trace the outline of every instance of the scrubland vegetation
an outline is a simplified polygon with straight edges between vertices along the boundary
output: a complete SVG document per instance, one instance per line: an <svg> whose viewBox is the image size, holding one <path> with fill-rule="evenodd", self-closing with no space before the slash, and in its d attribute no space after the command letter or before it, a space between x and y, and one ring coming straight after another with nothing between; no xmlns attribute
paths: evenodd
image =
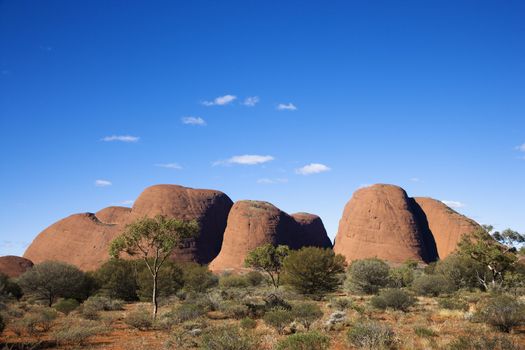
<svg viewBox="0 0 525 350"><path fill-rule="evenodd" d="M484 229L463 241L456 253L436 263L425 265L410 261L394 267L378 259L357 260L349 265L330 249L309 248L293 251L283 247L263 246L252 252L245 261L250 270L213 275L207 268L193 263L177 264L167 260L160 265L144 259L136 260L111 259L94 272L84 273L73 266L57 262L48 262L37 265L17 279L0 276L0 344L4 349L75 348L125 349L182 349L233 350L268 349L291 350L354 349L448 349L452 350L487 349L522 349L525 345L525 265L519 262L520 252L496 241ZM158 311L152 316L151 302L158 302ZM153 277L151 266L158 268Z"/></svg>

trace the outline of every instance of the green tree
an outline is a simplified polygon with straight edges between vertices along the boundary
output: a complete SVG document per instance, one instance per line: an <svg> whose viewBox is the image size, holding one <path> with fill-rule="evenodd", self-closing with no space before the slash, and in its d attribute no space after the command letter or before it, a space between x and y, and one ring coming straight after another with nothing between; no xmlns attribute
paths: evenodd
<svg viewBox="0 0 525 350"><path fill-rule="evenodd" d="M344 272L346 265L345 259L342 255L336 254L330 249L325 249L314 247L304 247L299 250L291 252L284 261L283 268L286 283L293 287L298 293L320 297L334 291L343 283L340 275Z"/></svg>
<svg viewBox="0 0 525 350"><path fill-rule="evenodd" d="M0 273L0 301L4 298L16 298L18 301L22 296L23 294L21 289L20 286L6 275L2 273Z"/></svg>
<svg viewBox="0 0 525 350"><path fill-rule="evenodd" d="M49 307L59 298L70 298L80 300L84 299L88 297L88 281L85 274L76 267L72 265L61 262L51 261L38 264L34 266L19 277L18 282L25 294L29 294L46 301Z"/></svg>
<svg viewBox="0 0 525 350"><path fill-rule="evenodd" d="M136 279L137 269L136 262L122 259L111 259L105 263L93 273L93 277L95 280L97 285L102 293L110 298L131 301L137 300L137 277Z"/></svg>
<svg viewBox="0 0 525 350"><path fill-rule="evenodd" d="M356 260L352 262L348 270L348 283L351 290L355 292L369 294L374 294L378 292L380 288L386 287L390 280L390 266L385 262L376 258L369 258L371 259Z"/></svg>
<svg viewBox="0 0 525 350"><path fill-rule="evenodd" d="M218 278L210 271L206 265L200 265L196 263L187 263L182 267L183 273L183 280L184 290L188 291L193 292L201 293L218 284Z"/></svg>
<svg viewBox="0 0 525 350"><path fill-rule="evenodd" d="M499 242L509 247L515 247L518 245L525 243L525 235L523 235L511 229L505 229L504 231L500 232L497 231L492 234L492 237Z"/></svg>
<svg viewBox="0 0 525 350"><path fill-rule="evenodd" d="M275 246L271 244L265 244L249 252L245 260L245 266L266 273L269 277L273 286L278 289L280 283L280 277L284 259L288 256L290 251L288 247L284 245Z"/></svg>
<svg viewBox="0 0 525 350"><path fill-rule="evenodd" d="M197 222L193 221L188 222L175 219L167 218L163 216L157 216L154 218L142 218L126 226L124 232L111 243L110 250L110 255L115 258L119 258L121 253L126 253L132 256L138 256L143 259L152 278L152 294L153 318L156 318L158 308L157 291L159 272L161 267L172 253L173 249L180 245L183 241L198 236L199 228Z"/></svg>
<svg viewBox="0 0 525 350"><path fill-rule="evenodd" d="M158 297L168 297L177 293L183 286L183 270L178 264L172 261L168 260L162 266L159 271L158 277L157 292ZM137 272L137 283L138 287L137 294L141 300L151 300L152 296L152 280L149 271L145 265Z"/></svg>

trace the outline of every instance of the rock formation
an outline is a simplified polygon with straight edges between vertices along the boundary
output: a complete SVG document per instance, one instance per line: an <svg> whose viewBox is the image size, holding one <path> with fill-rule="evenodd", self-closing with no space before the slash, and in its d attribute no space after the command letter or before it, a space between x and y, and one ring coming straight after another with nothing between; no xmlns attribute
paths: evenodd
<svg viewBox="0 0 525 350"><path fill-rule="evenodd" d="M267 243L288 245L292 249L298 249L305 246L331 247L331 243L319 217L306 213L296 214L295 218L287 214L268 202L244 200L236 202L230 212L221 250L219 254L210 265L212 271L237 270L244 268L244 261L249 251Z"/></svg>
<svg viewBox="0 0 525 350"><path fill-rule="evenodd" d="M397 263L411 259L423 262L435 260L436 256L431 256L425 245L425 237L428 233L422 228L406 193L401 187L379 184L357 190L345 207L343 215L339 225L339 229L335 240L334 251L345 256L348 261L366 258L375 257Z"/></svg>
<svg viewBox="0 0 525 350"><path fill-rule="evenodd" d="M437 251L440 259L444 259L455 250L463 235L470 233L481 227L476 222L458 213L440 201L430 198L417 197L413 198L423 211L430 230L434 238L437 247Z"/></svg>
<svg viewBox="0 0 525 350"><path fill-rule="evenodd" d="M118 206L110 206L99 211L94 215L102 222L108 224L125 224L129 219L129 215L131 211L131 208Z"/></svg>
<svg viewBox="0 0 525 350"><path fill-rule="evenodd" d="M14 256L2 256L0 259L0 273L4 274L11 278L20 276L22 274L28 269L32 267L33 263L29 260L22 257Z"/></svg>

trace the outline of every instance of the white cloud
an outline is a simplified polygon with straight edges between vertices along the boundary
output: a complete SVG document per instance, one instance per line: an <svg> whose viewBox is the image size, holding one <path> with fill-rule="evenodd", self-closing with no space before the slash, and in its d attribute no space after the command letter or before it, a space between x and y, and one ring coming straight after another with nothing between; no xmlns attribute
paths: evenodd
<svg viewBox="0 0 525 350"><path fill-rule="evenodd" d="M516 147L517 150L521 152L525 152L525 143L521 145Z"/></svg>
<svg viewBox="0 0 525 350"><path fill-rule="evenodd" d="M421 179L416 177L412 177L411 179L410 177L410 181L415 182L421 182Z"/></svg>
<svg viewBox="0 0 525 350"><path fill-rule="evenodd" d="M323 164L317 163L311 163L300 168L296 169L296 173L302 175L308 175L320 173L330 171L331 169L327 166Z"/></svg>
<svg viewBox="0 0 525 350"><path fill-rule="evenodd" d="M165 163L161 164L155 164L155 166L170 169L174 169L179 170L184 168L177 163Z"/></svg>
<svg viewBox="0 0 525 350"><path fill-rule="evenodd" d="M284 178L278 178L274 179L266 178L262 178L257 180L257 183L262 184L272 184L287 183L288 181L288 179Z"/></svg>
<svg viewBox="0 0 525 350"><path fill-rule="evenodd" d="M465 204L461 202L457 201L443 200L441 202L448 206L452 208L460 208L465 207Z"/></svg>
<svg viewBox="0 0 525 350"><path fill-rule="evenodd" d="M237 97L233 95L228 95L230 94L222 96L216 98L212 101L203 101L202 104L206 106L211 106L218 105L223 106L221 105L226 105L234 101Z"/></svg>
<svg viewBox="0 0 525 350"><path fill-rule="evenodd" d="M293 111L297 110L297 108L294 104L290 103L285 104L281 103L277 106L277 110L286 110Z"/></svg>
<svg viewBox="0 0 525 350"><path fill-rule="evenodd" d="M100 187L104 187L111 186L113 182L106 180L99 179L95 181L95 186Z"/></svg>
<svg viewBox="0 0 525 350"><path fill-rule="evenodd" d="M243 105L252 107L256 105L260 100L258 96L251 96L253 97L248 97L244 99Z"/></svg>
<svg viewBox="0 0 525 350"><path fill-rule="evenodd" d="M118 204L120 205L129 206L133 205L134 201L135 200L125 200L119 203Z"/></svg>
<svg viewBox="0 0 525 350"><path fill-rule="evenodd" d="M274 157L269 155L241 155L237 156L234 156L226 160L220 160L213 163L213 165L225 165L232 164L251 165L255 165L265 163L274 160Z"/></svg>
<svg viewBox="0 0 525 350"><path fill-rule="evenodd" d="M115 141L126 142L137 142L140 138L135 136L125 135L113 135L111 136L107 136L102 139L102 141L109 142Z"/></svg>
<svg viewBox="0 0 525 350"><path fill-rule="evenodd" d="M184 117L181 119L183 124L190 125L206 126L207 124L205 120L200 117L199 117L187 116L189 117Z"/></svg>

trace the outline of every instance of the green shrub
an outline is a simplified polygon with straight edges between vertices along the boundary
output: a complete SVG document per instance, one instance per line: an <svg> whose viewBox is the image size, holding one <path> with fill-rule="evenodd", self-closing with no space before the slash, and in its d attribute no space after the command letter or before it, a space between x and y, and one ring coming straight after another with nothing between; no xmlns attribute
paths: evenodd
<svg viewBox="0 0 525 350"><path fill-rule="evenodd" d="M278 309L282 309L291 310L292 306L285 300L280 296L274 293L272 293L267 296L266 296L264 300L265 304L265 309L267 310Z"/></svg>
<svg viewBox="0 0 525 350"><path fill-rule="evenodd" d="M389 286L396 288L402 288L411 286L414 280L414 275L415 267L408 264L403 265L395 268L391 268L389 274L390 274L389 279Z"/></svg>
<svg viewBox="0 0 525 350"><path fill-rule="evenodd" d="M118 311L123 310L124 302L121 300L116 299L112 299L102 296L94 296L87 299L83 304L83 308L90 308L96 311Z"/></svg>
<svg viewBox="0 0 525 350"><path fill-rule="evenodd" d="M323 317L323 312L317 304L309 302L298 303L293 305L291 309L294 319L303 325L308 332L312 323L319 319Z"/></svg>
<svg viewBox="0 0 525 350"><path fill-rule="evenodd" d="M451 292L454 289L451 284L444 276L440 275L422 275L415 279L412 285L412 290L419 295L436 297L443 293Z"/></svg>
<svg viewBox="0 0 525 350"><path fill-rule="evenodd" d="M407 311L410 307L414 305L416 301L410 294L400 289L393 288L391 289L387 289L381 290L377 296L372 297L371 302L372 306L376 308L381 309L391 308L395 310Z"/></svg>
<svg viewBox="0 0 525 350"><path fill-rule="evenodd" d="M348 286L350 290L358 293L371 294L375 294L382 288L387 286L390 280L390 266L385 262L375 258L372 259L356 260L352 262L348 270Z"/></svg>
<svg viewBox="0 0 525 350"><path fill-rule="evenodd" d="M240 320L240 327L244 329L252 329L256 328L257 324L257 322L250 318L246 317Z"/></svg>
<svg viewBox="0 0 525 350"><path fill-rule="evenodd" d="M230 325L223 326L206 329L203 333L201 339L201 344L200 349L205 350L257 350L259 347L259 338L252 334L246 334L240 331L238 327Z"/></svg>
<svg viewBox="0 0 525 350"><path fill-rule="evenodd" d="M62 322L59 328L54 333L54 338L59 345L68 345L81 346L85 344L87 339L105 332L105 327L97 322L93 321L69 318Z"/></svg>
<svg viewBox="0 0 525 350"><path fill-rule="evenodd" d="M248 281L249 285L254 286L258 286L264 281L264 277L260 272L256 271L249 271L245 276L246 280Z"/></svg>
<svg viewBox="0 0 525 350"><path fill-rule="evenodd" d="M437 333L431 329L430 329L426 327L418 326L420 327L415 327L414 330L415 334L419 336L420 337L426 338L435 337L437 336Z"/></svg>
<svg viewBox="0 0 525 350"><path fill-rule="evenodd" d="M172 312L172 316L175 322L179 323L195 319L205 314L207 310L204 306L197 303L192 303L188 302L180 305L175 308Z"/></svg>
<svg viewBox="0 0 525 350"><path fill-rule="evenodd" d="M181 266L170 260L166 260L162 265L159 271L157 285L157 294L158 298L167 298L176 294L182 288L184 283L183 272ZM152 297L153 283L152 276L145 263L144 263L138 265L137 282L138 287L137 294L140 300L145 301L151 301Z"/></svg>
<svg viewBox="0 0 525 350"><path fill-rule="evenodd" d="M268 325L276 329L279 334L282 334L286 326L290 324L294 319L294 315L291 311L283 309L273 309L273 310L266 312L263 318L264 322Z"/></svg>
<svg viewBox="0 0 525 350"><path fill-rule="evenodd" d="M0 300L6 298L14 298L18 300L22 297L23 293L21 288L19 285L6 275L2 273L0 273Z"/></svg>
<svg viewBox="0 0 525 350"><path fill-rule="evenodd" d="M50 330L54 321L57 317L57 311L51 308L45 307L33 307L30 311L26 313L23 317L14 321L11 328L19 335L24 333L30 336L35 336L40 333L44 333Z"/></svg>
<svg viewBox="0 0 525 350"><path fill-rule="evenodd" d="M389 326L373 321L365 321L367 322L358 323L349 329L347 336L350 343L358 349L377 350L384 350L393 349L396 344L396 337L394 332Z"/></svg>
<svg viewBox="0 0 525 350"><path fill-rule="evenodd" d="M346 266L345 258L341 255L337 254L331 249L325 249L314 247L304 247L299 250L293 251L284 259L283 267L284 275L284 281L300 294L313 296L317 298L334 291L342 284L341 274L343 273Z"/></svg>
<svg viewBox="0 0 525 350"><path fill-rule="evenodd" d="M510 332L515 327L525 324L525 304L508 295L498 295L491 298L482 305L481 306L475 316L475 319L479 320L488 324L503 332Z"/></svg>
<svg viewBox="0 0 525 350"><path fill-rule="evenodd" d="M142 307L130 312L125 316L124 321L127 325L140 330L146 330L152 328L153 324L152 314Z"/></svg>
<svg viewBox="0 0 525 350"><path fill-rule="evenodd" d="M277 345L277 350L325 350L329 348L330 344L330 338L327 336L315 331L311 332L299 333L291 335L279 341Z"/></svg>
<svg viewBox="0 0 525 350"><path fill-rule="evenodd" d="M481 264L468 256L456 254L451 254L444 259L439 261L435 266L434 273L443 276L451 285L454 290L464 289L479 288L480 284L478 279L478 275L483 275L485 272L485 267Z"/></svg>
<svg viewBox="0 0 525 350"><path fill-rule="evenodd" d="M441 309L468 311L469 307L468 303L458 298L454 298L450 297L448 298L442 298L438 299L438 304Z"/></svg>
<svg viewBox="0 0 525 350"><path fill-rule="evenodd" d="M207 266L202 266L198 264L194 263L188 263L183 266L183 281L184 289L187 291L200 293L204 292L210 288L217 285L219 279L209 270Z"/></svg>
<svg viewBox="0 0 525 350"><path fill-rule="evenodd" d="M62 313L67 315L71 312L78 308L80 304L77 300L73 299L63 299L53 305L53 308L58 311Z"/></svg>
<svg viewBox="0 0 525 350"><path fill-rule="evenodd" d="M105 263L92 274L100 291L98 292L112 299L121 299L127 301L133 301L138 300L137 292L138 288L136 276L137 267L139 263L144 264L141 262L119 259L111 259Z"/></svg>
<svg viewBox="0 0 525 350"><path fill-rule="evenodd" d="M338 310L345 310L351 307L352 307L353 303L352 299L343 297L341 298L335 298L330 301L330 307L335 309Z"/></svg>
<svg viewBox="0 0 525 350"><path fill-rule="evenodd" d="M227 274L222 276L221 276L219 280L219 286L222 288L245 288L249 286L249 283L247 279L243 276L235 274Z"/></svg>
<svg viewBox="0 0 525 350"><path fill-rule="evenodd" d="M222 302L219 306L219 310L224 313L227 317L237 319L241 319L249 315L249 310L248 306L238 303L240 302L232 301L224 301L226 302Z"/></svg>
<svg viewBox="0 0 525 350"><path fill-rule="evenodd" d="M502 350L520 350L521 348L519 344L514 342L510 337L497 336L483 335L476 336L468 335L462 335L455 339L448 345L447 350L496 350L494 349Z"/></svg>

